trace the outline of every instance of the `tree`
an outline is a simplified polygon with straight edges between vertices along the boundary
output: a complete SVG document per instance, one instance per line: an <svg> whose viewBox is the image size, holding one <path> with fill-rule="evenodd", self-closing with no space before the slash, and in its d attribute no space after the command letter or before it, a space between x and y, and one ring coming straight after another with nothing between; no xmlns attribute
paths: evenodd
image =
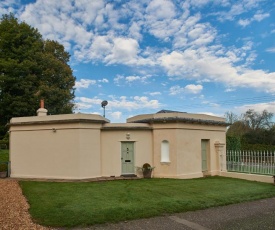
<svg viewBox="0 0 275 230"><path fill-rule="evenodd" d="M75 84L75 79L72 75L72 71L70 67L67 63L70 57L68 53L64 51L64 47L55 41L47 40L44 42L44 46L41 66L43 66L41 75L39 79L39 93L40 98L45 98L45 105L48 110L50 114L57 114L72 113L73 105L72 101L74 97L74 94L72 94L72 90ZM50 98L50 100L47 99Z"/></svg>
<svg viewBox="0 0 275 230"><path fill-rule="evenodd" d="M250 109L244 114L243 115L243 120L247 126L254 130L256 130L262 128L267 129L271 128L272 123L271 120L273 116L273 113L271 113L266 110L262 111L262 113L257 112L252 109Z"/></svg>
<svg viewBox="0 0 275 230"><path fill-rule="evenodd" d="M226 122L230 124L234 124L233 123L238 121L239 119L238 115L234 114L233 112L227 111L224 116L225 116Z"/></svg>
<svg viewBox="0 0 275 230"><path fill-rule="evenodd" d="M236 121L231 125L227 131L227 146L232 149L239 148L240 145L242 149L243 148L253 148L253 146L257 145L257 147L263 146L263 147L275 145L275 136L274 138L275 131L275 127L271 121L273 114L265 110L260 113L253 110L249 109L240 117L238 121ZM233 113L228 112L224 115L229 119L233 119L235 117Z"/></svg>
<svg viewBox="0 0 275 230"><path fill-rule="evenodd" d="M235 122L231 125L227 131L227 135L230 136L236 136L240 137L244 135L245 134L250 131L250 128L242 121L237 121Z"/></svg>
<svg viewBox="0 0 275 230"><path fill-rule="evenodd" d="M69 65L68 64L70 56L64 49L64 46L55 41L48 40L44 40L38 30L30 26L24 22L20 22L11 14L2 16L0 23L0 118L0 138L2 138L6 131L5 125L12 117L25 116L34 116L39 106L40 99L44 99L46 107L50 114L61 114L73 112L73 105L75 78Z"/></svg>

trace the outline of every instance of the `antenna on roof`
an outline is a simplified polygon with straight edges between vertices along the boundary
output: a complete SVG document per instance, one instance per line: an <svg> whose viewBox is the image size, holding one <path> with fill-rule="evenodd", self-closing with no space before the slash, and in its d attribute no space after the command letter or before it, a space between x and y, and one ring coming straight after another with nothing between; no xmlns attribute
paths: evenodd
<svg viewBox="0 0 275 230"><path fill-rule="evenodd" d="M105 100L101 102L101 106L103 107L104 111L103 117L105 117L105 108L108 104L108 101Z"/></svg>

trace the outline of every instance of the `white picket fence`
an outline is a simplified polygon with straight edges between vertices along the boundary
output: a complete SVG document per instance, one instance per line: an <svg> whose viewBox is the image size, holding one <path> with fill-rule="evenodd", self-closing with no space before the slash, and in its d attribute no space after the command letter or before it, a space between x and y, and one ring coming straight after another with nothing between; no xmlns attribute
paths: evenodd
<svg viewBox="0 0 275 230"><path fill-rule="evenodd" d="M226 155L226 159L227 171L232 172L252 173L253 174L274 175L275 175L275 152L267 151L239 151L227 150Z"/></svg>

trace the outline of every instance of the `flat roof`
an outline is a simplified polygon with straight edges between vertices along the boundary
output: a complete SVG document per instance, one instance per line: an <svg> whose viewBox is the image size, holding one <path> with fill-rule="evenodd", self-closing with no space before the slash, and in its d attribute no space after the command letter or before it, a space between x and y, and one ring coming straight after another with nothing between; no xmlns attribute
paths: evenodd
<svg viewBox="0 0 275 230"><path fill-rule="evenodd" d="M96 123L107 123L111 122L107 119L99 115L95 114L86 114L79 113L75 114L69 114L53 115L41 116L21 117L16 117L11 119L9 125L8 123L9 126L20 125L41 124L63 123L73 123L77 122Z"/></svg>
<svg viewBox="0 0 275 230"><path fill-rule="evenodd" d="M129 123L155 123L172 122L193 123L210 125L214 125L227 126L230 124L226 123L225 118L224 118L202 114L195 114L179 112L175 112L171 111L172 112L159 112L154 114L150 114L138 115L127 119L128 124Z"/></svg>

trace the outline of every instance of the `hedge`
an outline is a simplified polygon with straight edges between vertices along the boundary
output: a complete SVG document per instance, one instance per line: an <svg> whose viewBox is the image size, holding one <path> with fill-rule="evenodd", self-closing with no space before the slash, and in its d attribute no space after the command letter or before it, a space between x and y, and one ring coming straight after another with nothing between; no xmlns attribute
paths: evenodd
<svg viewBox="0 0 275 230"><path fill-rule="evenodd" d="M9 141L7 140L0 140L0 149L9 149Z"/></svg>

